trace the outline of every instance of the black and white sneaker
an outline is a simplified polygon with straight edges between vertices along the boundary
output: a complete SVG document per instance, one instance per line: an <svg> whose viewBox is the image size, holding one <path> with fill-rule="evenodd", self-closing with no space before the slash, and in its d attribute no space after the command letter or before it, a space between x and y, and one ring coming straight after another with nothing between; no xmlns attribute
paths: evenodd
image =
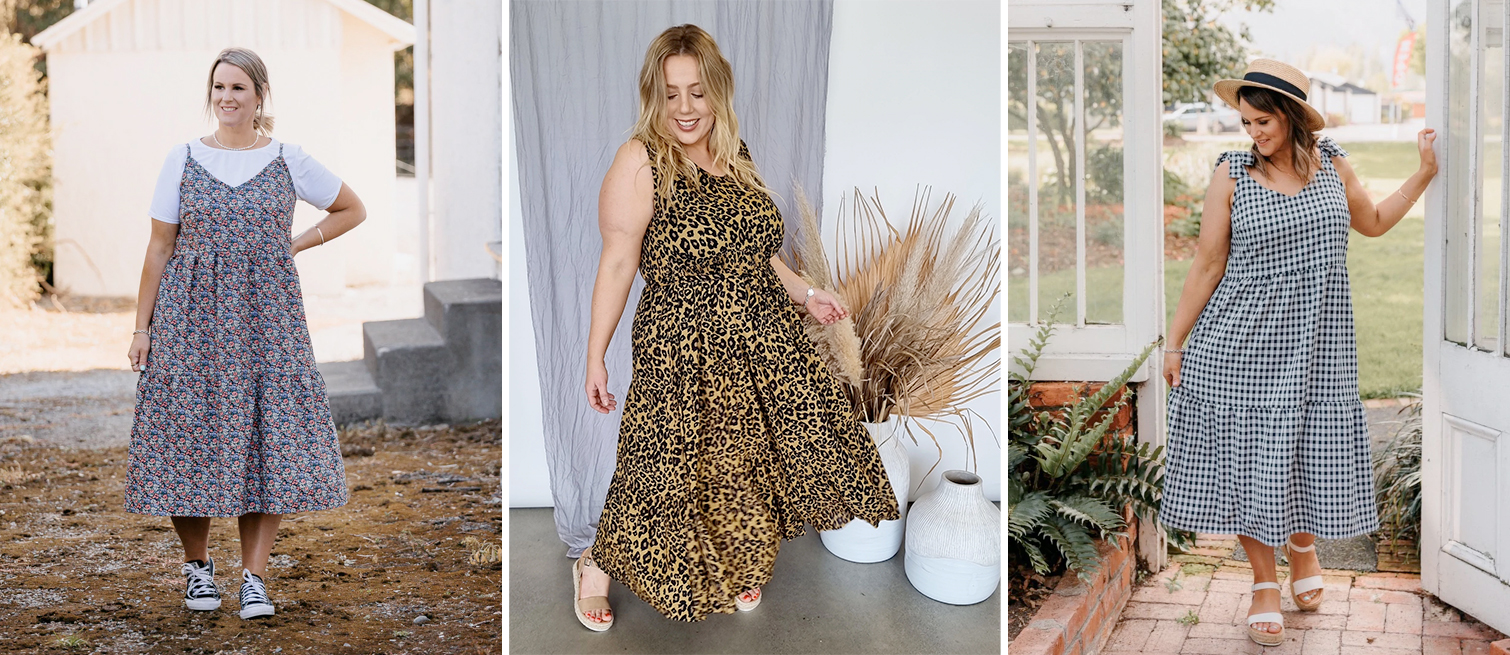
<svg viewBox="0 0 1510 655"><path fill-rule="evenodd" d="M212 557L207 563L198 559L183 563L181 570L185 576L187 586L184 598L187 607L192 610L201 611L217 610L221 604L221 597L217 586L214 581L214 563Z"/></svg>
<svg viewBox="0 0 1510 655"><path fill-rule="evenodd" d="M275 609L267 596L265 584L259 576L250 573L249 570L243 569L243 581L240 593L240 618L245 619L274 615Z"/></svg>

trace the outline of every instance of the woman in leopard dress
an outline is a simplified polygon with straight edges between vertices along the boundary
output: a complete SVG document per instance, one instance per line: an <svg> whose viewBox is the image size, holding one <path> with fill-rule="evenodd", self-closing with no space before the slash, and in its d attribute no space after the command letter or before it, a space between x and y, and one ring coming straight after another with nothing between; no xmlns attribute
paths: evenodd
<svg viewBox="0 0 1510 655"><path fill-rule="evenodd" d="M618 406L608 391L604 354L623 311L636 269L646 281L632 328L633 373L622 417L616 464L594 545L573 566L576 614L587 628L606 631L613 621L606 597L610 576L668 617L692 622L712 614L754 609L771 574L781 539L801 537L805 521L820 530L838 529L856 517L874 524L899 518L898 507L876 448L803 330L799 309L825 325L846 317L847 312L834 295L811 287L775 257L782 243L782 219L742 141L732 106L734 76L711 36L694 25L682 25L663 32L649 47L639 80L640 116L631 139L618 150L600 192L599 221L604 243L594 290L585 389L589 405L605 414Z"/></svg>

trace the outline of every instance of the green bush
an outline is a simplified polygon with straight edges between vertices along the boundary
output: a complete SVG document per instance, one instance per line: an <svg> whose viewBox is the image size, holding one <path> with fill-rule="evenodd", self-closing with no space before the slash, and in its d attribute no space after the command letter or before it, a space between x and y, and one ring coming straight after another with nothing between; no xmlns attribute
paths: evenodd
<svg viewBox="0 0 1510 655"><path fill-rule="evenodd" d="M1129 367L1095 393L1084 398L1057 417L1048 411L1034 414L1028 402L1031 374L1053 331L1058 304L1016 360L1023 373L1012 372L1009 377L1009 446L1008 493L1009 556L1029 563L1039 574L1049 574L1062 564L1083 579L1089 579L1101 564L1094 540L1120 536L1126 525L1121 511L1130 505L1136 514L1150 519L1156 514L1161 497L1163 475L1161 447L1106 438L1118 411L1129 402L1130 393L1108 407L1109 403L1152 352L1158 342L1148 345Z"/></svg>
<svg viewBox="0 0 1510 655"><path fill-rule="evenodd" d="M1372 459L1378 509L1381 529L1386 537L1397 542L1408 541L1418 544L1421 519L1421 486L1422 430L1421 404L1418 394L1407 394L1416 397L1415 401L1400 410L1401 419L1393 437L1374 450Z"/></svg>
<svg viewBox="0 0 1510 655"><path fill-rule="evenodd" d="M1124 167L1122 146L1094 145L1086 150L1086 166L1089 180L1085 190L1087 204L1121 204L1123 200L1123 175Z"/></svg>
<svg viewBox="0 0 1510 655"><path fill-rule="evenodd" d="M1163 173L1163 185L1165 206L1175 206L1185 208L1188 212L1186 216L1170 222L1166 230L1175 236L1193 238L1199 235L1203 205L1204 191L1198 192L1178 174L1166 168Z"/></svg>
<svg viewBox="0 0 1510 655"><path fill-rule="evenodd" d="M21 41L19 34L0 33L0 304L24 305L39 296L38 271L50 270L51 164L46 102L40 74L32 65L41 51Z"/></svg>

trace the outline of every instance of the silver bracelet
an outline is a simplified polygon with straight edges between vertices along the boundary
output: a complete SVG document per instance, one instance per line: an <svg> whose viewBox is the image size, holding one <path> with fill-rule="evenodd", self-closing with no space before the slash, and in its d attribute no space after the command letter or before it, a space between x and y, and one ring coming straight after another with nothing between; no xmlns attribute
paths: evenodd
<svg viewBox="0 0 1510 655"><path fill-rule="evenodd" d="M1412 205L1417 201L1413 200L1403 194L1403 191L1397 189L1397 194L1398 194L1409 203Z"/></svg>
<svg viewBox="0 0 1510 655"><path fill-rule="evenodd" d="M150 334L149 330L142 329L144 330L135 330L133 331L133 335L138 334Z"/></svg>
<svg viewBox="0 0 1510 655"><path fill-rule="evenodd" d="M1184 354L1184 349L1161 349L1166 353L1171 353Z"/></svg>
<svg viewBox="0 0 1510 655"><path fill-rule="evenodd" d="M326 240L321 229L318 225L313 226L319 235L321 240L321 246L325 245Z"/></svg>
<svg viewBox="0 0 1510 655"><path fill-rule="evenodd" d="M808 303L815 294L815 289L810 286L806 292L806 296L802 305L806 308Z"/></svg>

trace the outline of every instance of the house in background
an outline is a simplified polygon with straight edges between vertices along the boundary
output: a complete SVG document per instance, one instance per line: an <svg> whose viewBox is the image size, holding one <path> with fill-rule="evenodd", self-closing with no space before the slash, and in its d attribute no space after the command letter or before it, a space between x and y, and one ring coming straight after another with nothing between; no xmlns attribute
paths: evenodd
<svg viewBox="0 0 1510 655"><path fill-rule="evenodd" d="M171 147L208 134L215 126L204 110L207 74L215 55L226 46L242 46L257 52L267 65L272 89L270 112L276 119L275 139L299 145L345 181L361 197L368 210L368 222L348 236L301 255L298 260L305 293L333 293L347 286L391 283L396 268L394 52L415 42L415 27L361 0L284 0L280 2L201 2L197 0L97 0L35 36L31 42L46 52L54 158L55 283L62 291L85 296L135 297L150 229L147 210L161 163ZM293 221L295 234L318 220L323 213L300 202Z"/></svg>
<svg viewBox="0 0 1510 655"><path fill-rule="evenodd" d="M1305 72L1311 81L1311 89L1306 100L1331 122L1334 116L1341 116L1345 124L1376 124L1381 122L1381 107L1380 96L1374 92L1350 82L1343 76L1331 73Z"/></svg>

